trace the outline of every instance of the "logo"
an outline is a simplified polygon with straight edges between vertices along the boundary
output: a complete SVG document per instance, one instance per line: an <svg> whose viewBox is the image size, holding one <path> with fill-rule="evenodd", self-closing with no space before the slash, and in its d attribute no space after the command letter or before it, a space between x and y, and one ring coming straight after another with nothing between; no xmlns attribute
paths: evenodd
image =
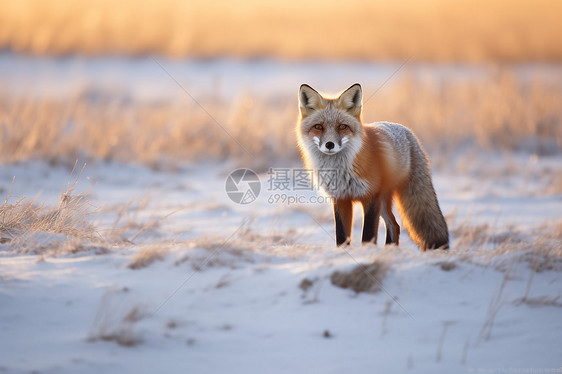
<svg viewBox="0 0 562 374"><path fill-rule="evenodd" d="M256 200L261 190L261 183L256 173L252 170L243 168L235 170L226 178L225 189L228 196L232 201L238 204L249 204Z"/></svg>

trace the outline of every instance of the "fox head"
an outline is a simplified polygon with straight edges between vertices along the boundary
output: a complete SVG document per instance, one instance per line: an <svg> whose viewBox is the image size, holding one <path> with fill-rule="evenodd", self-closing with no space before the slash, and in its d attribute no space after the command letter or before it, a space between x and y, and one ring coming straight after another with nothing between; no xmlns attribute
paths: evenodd
<svg viewBox="0 0 562 374"><path fill-rule="evenodd" d="M354 84L335 98L326 98L308 85L302 84L299 93L300 120L297 127L297 135L301 149L314 153L321 152L327 155L335 155L348 149L358 150L361 144L362 126L361 118L362 106L362 90L360 84Z"/></svg>

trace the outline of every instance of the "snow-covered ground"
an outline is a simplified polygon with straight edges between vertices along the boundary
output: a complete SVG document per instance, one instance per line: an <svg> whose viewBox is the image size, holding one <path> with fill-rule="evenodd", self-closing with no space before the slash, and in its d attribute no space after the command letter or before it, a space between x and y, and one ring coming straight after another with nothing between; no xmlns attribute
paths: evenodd
<svg viewBox="0 0 562 374"><path fill-rule="evenodd" d="M296 97L300 84L305 83L326 92L338 92L359 81L365 89L364 98L369 98L384 87L391 81L408 75L427 85L441 81L475 81L494 77L499 73L496 65L470 65L425 64L403 61L393 63L347 62L322 62L318 61L300 62L288 62L264 59L251 61L226 59L202 60L169 59L159 56L136 58L108 57L91 58L71 56L67 58L47 57L36 58L4 52L0 54L0 72L3 90L17 96L33 94L42 97L67 97L86 91L98 94L110 93L124 95L141 100L186 99L185 93L178 88L170 76L197 98L208 96L230 98L241 95L278 96ZM558 64L522 64L505 66L522 81L537 78L558 82L562 73L562 67Z"/></svg>
<svg viewBox="0 0 562 374"><path fill-rule="evenodd" d="M156 372L223 373L389 373L409 371L419 373L541 373L562 371L562 280L562 185L562 156L476 152L471 156L454 152L449 166L442 156L434 172L434 184L449 226L452 249L421 253L403 230L399 247L360 246L361 212L357 208L352 246L336 248L330 203L319 202L314 191L296 191L289 179L289 190L273 190L267 173L260 174L261 190L255 201L244 206L230 200L225 189L227 177L240 164L216 163L189 166L181 163L176 171L156 171L139 165L94 161L88 164L72 188L83 162L79 161L74 175L65 161L30 161L0 166L0 202L12 206L32 201L39 214L56 211L62 190L76 197L87 194L81 201L64 195L62 207L70 230L54 233L36 229L12 241L17 232L0 232L0 373L152 373ZM401 72L400 64L293 63L269 61L173 61L160 58L34 58L1 53L0 62L1 93L15 96L74 97L80 92L125 94L136 100L188 100L171 76L195 97L222 96L227 100L246 92L292 98L303 81L335 93L360 79L367 98L383 88L386 80ZM478 66L453 67L409 64L408 71L418 79L471 79L493 73L493 68ZM370 293L335 287L331 276L355 270L359 264L374 264L374 283ZM542 74L548 78L560 76L561 68L557 65L539 68L512 67L519 76ZM373 279L358 271L358 279L368 283ZM384 242L384 225L380 224L379 243Z"/></svg>
<svg viewBox="0 0 562 374"><path fill-rule="evenodd" d="M451 230L452 250L421 253L403 231L400 247L360 246L360 211L356 215L354 242L348 249L335 247L329 204L276 204L266 174L261 174L261 192L253 204L237 205L225 193L225 181L232 168L224 163L189 167L173 172L157 172L140 166L100 163L86 166L73 193L88 192L89 219L101 238L95 246L78 247L75 253L65 251L64 236L42 233L35 234L42 251L18 252L8 243L0 244L0 371L54 373L151 372L303 372L335 373L352 372L549 372L561 369L560 340L562 336L560 258L549 264L537 264L531 249L505 250L501 237L517 237L506 246L516 248L522 241L536 245L535 233L547 224L560 223L562 196L541 194L540 180L525 187L520 177L503 177L484 183L478 176L435 173L436 190ZM26 195L53 206L71 173L68 167L29 162L0 168L3 197L15 175L11 203ZM359 292L334 286L330 279L334 271L346 271L373 260L384 266L378 292ZM161 259L135 270L128 266L140 252L158 253ZM533 160L530 167L559 171L560 158ZM473 229L491 232L483 243L465 237ZM116 240L101 240L117 227L123 227ZM308 199L314 192L290 192Z"/></svg>

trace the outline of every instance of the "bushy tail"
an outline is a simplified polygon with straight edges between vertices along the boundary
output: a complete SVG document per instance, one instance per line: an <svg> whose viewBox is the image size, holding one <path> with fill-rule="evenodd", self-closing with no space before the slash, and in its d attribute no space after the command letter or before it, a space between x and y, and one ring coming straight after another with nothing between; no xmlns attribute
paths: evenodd
<svg viewBox="0 0 562 374"><path fill-rule="evenodd" d="M422 251L439 248L445 249L449 248L448 228L440 208L438 202L431 179L428 160L426 155L416 138L412 133L411 144L411 174L408 182L396 191L397 205L404 225L413 241L417 243Z"/></svg>

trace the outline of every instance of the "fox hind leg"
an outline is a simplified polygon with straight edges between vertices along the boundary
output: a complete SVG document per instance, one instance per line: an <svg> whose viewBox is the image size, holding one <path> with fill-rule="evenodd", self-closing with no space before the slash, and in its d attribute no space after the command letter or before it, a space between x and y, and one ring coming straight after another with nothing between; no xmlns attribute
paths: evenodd
<svg viewBox="0 0 562 374"><path fill-rule="evenodd" d="M352 226L353 210L352 201L348 199L339 199L334 201L333 207L334 209L334 218L335 224L336 242L337 246L345 244L350 244L351 238L351 230Z"/></svg>
<svg viewBox="0 0 562 374"><path fill-rule="evenodd" d="M392 244L399 245L400 227L396 220L394 215L392 211L392 195L387 195L389 196L385 197L382 205L381 214L382 217L385 222L386 230L386 238L385 245Z"/></svg>

